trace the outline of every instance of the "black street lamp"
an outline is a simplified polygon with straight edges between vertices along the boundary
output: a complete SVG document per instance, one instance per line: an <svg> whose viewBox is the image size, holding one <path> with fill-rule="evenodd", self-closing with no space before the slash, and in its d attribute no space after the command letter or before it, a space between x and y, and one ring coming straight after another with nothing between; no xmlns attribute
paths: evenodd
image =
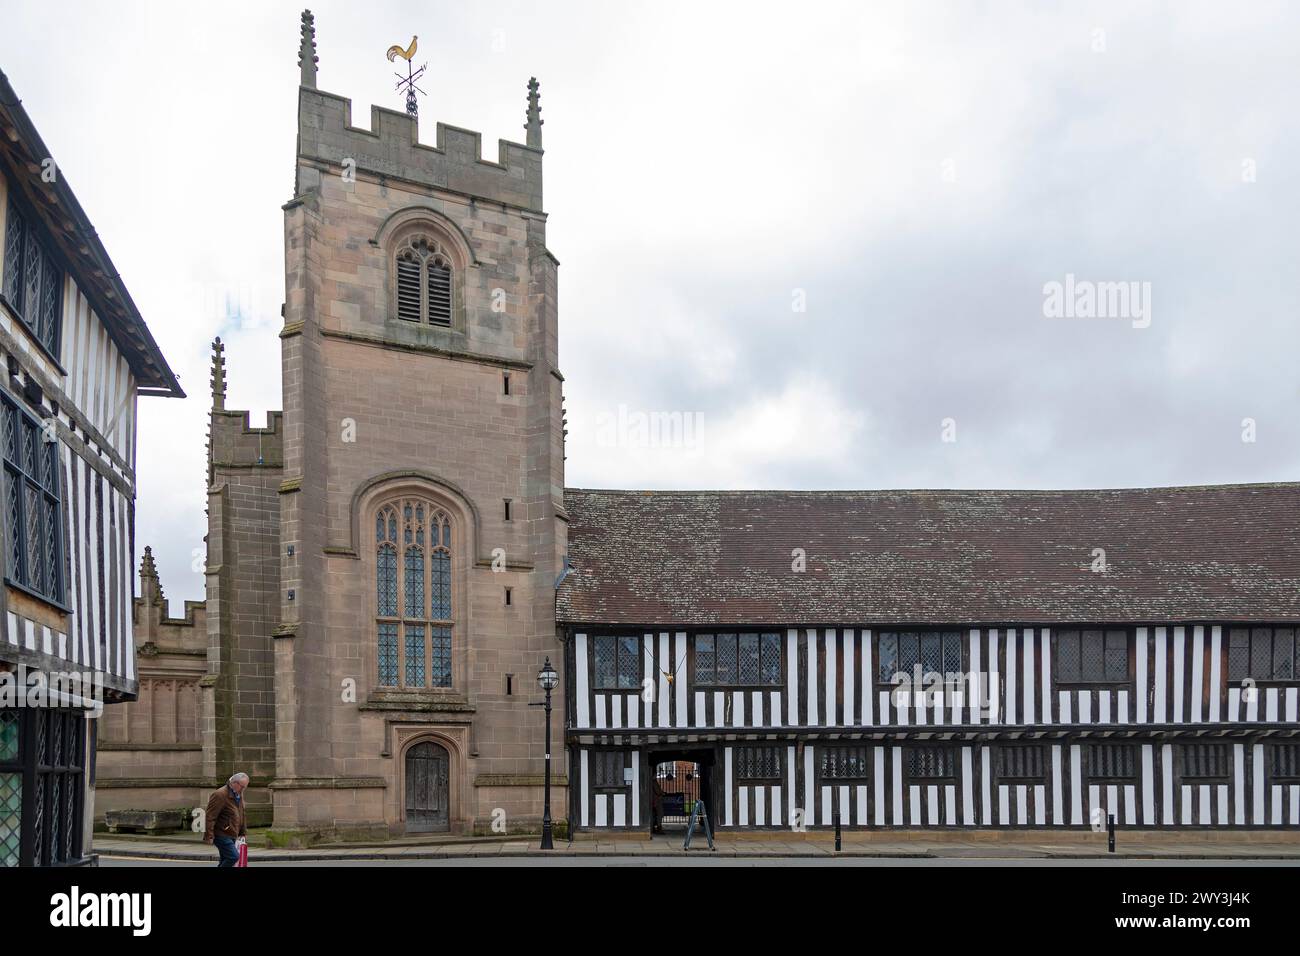
<svg viewBox="0 0 1300 956"><path fill-rule="evenodd" d="M544 810L540 850L553 850L550 794L551 768L551 716L552 706L551 699L552 691L558 686L559 678L547 655L544 665L537 678L539 684L545 691L545 702L544 706L546 726L545 739Z"/></svg>

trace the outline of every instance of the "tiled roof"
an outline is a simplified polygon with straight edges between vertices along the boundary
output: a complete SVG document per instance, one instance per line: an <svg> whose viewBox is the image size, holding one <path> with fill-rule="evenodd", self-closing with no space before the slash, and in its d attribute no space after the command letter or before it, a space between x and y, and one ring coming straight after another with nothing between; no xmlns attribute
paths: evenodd
<svg viewBox="0 0 1300 956"><path fill-rule="evenodd" d="M661 626L1105 623L1184 621L1300 621L1300 483L1065 491L793 491L685 492L565 490L571 572L558 592L557 618L566 623ZM1105 549L1106 572L1093 571L1094 549ZM791 570L797 548L806 555L806 571Z"/></svg>

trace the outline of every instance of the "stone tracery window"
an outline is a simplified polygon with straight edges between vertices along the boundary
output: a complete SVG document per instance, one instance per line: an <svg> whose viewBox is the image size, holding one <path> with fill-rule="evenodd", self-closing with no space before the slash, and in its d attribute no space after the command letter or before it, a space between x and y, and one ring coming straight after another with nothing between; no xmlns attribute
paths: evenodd
<svg viewBox="0 0 1300 956"><path fill-rule="evenodd" d="M451 646L453 622L451 545L453 527L449 516L426 498L406 497L381 505L375 519L378 660L378 684L387 687L416 688L451 686Z"/></svg>
<svg viewBox="0 0 1300 956"><path fill-rule="evenodd" d="M397 315L399 319L410 322L448 327L452 325L453 309L453 259L449 251L431 236L423 233L417 233L408 237L398 245L395 261Z"/></svg>

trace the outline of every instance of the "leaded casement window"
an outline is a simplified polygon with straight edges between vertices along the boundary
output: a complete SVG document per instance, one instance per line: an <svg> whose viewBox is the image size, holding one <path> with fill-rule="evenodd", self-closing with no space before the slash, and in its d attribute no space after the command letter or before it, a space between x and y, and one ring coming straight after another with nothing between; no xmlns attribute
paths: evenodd
<svg viewBox="0 0 1300 956"><path fill-rule="evenodd" d="M773 686L782 684L782 648L780 635L776 633L722 633L695 635L695 684L703 686Z"/></svg>
<svg viewBox="0 0 1300 956"><path fill-rule="evenodd" d="M1229 773L1229 746L1224 743L1188 743L1179 746L1179 755L1181 759L1181 775L1184 780L1199 779L1227 780Z"/></svg>
<svg viewBox="0 0 1300 956"><path fill-rule="evenodd" d="M784 748L777 746L739 746L733 753L735 779L742 781L767 781L780 780L783 774L782 767L782 755Z"/></svg>
<svg viewBox="0 0 1300 956"><path fill-rule="evenodd" d="M960 631L924 631L919 632L880 632L877 643L877 683L889 685L897 683L903 678L916 684L924 683L928 674L943 674L946 682L960 679L963 667L963 651Z"/></svg>
<svg viewBox="0 0 1300 956"><path fill-rule="evenodd" d="M824 780L855 780L868 778L870 758L869 748L865 746L842 746L830 745L819 749L820 776Z"/></svg>
<svg viewBox="0 0 1300 956"><path fill-rule="evenodd" d="M941 746L913 746L908 749L908 775L913 779L950 779L955 777L955 761L956 753L954 748Z"/></svg>
<svg viewBox="0 0 1300 956"><path fill-rule="evenodd" d="M36 217L27 215L10 196L6 216L2 295L30 332L50 354L57 356L61 321L63 271L39 237Z"/></svg>
<svg viewBox="0 0 1300 956"><path fill-rule="evenodd" d="M409 322L451 327L453 314L453 268L451 255L433 238L423 234L409 236L398 248L394 261L398 318Z"/></svg>
<svg viewBox="0 0 1300 956"><path fill-rule="evenodd" d="M16 709L2 709L0 713L0 867L19 866L21 848L23 795L23 768L20 760L19 739L22 712Z"/></svg>
<svg viewBox="0 0 1300 956"><path fill-rule="evenodd" d="M594 689L637 689L641 687L642 652L640 638L634 635L600 635L593 638Z"/></svg>
<svg viewBox="0 0 1300 956"><path fill-rule="evenodd" d="M6 563L9 579L36 594L60 604L65 600L61 554L62 536L57 440L45 440L52 434L34 417L5 394L0 393L0 442L3 446Z"/></svg>
<svg viewBox="0 0 1300 956"><path fill-rule="evenodd" d="M451 648L454 619L451 547L453 530L449 516L428 500L411 496L380 506L375 518L377 597L378 685L386 687L417 688L452 686Z"/></svg>
<svg viewBox="0 0 1300 956"><path fill-rule="evenodd" d="M627 767L626 754L621 751L591 751L589 755L589 764L593 789L621 789L628 786L625 771Z"/></svg>
<svg viewBox="0 0 1300 956"><path fill-rule="evenodd" d="M1110 629L1074 630L1059 630L1054 634L1055 656L1054 676L1057 684L1102 683L1123 683L1130 681L1129 632L1122 629Z"/></svg>
<svg viewBox="0 0 1300 956"><path fill-rule="evenodd" d="M1300 782L1300 743L1272 743L1268 745L1269 753L1269 760L1270 780L1275 783L1285 781Z"/></svg>
<svg viewBox="0 0 1300 956"><path fill-rule="evenodd" d="M1047 763L1045 746L1040 744L1010 744L996 746L996 776L1002 780L1045 780Z"/></svg>
<svg viewBox="0 0 1300 956"><path fill-rule="evenodd" d="M1293 627L1230 628L1228 644L1228 680L1233 683L1246 680L1265 681L1300 681L1300 663L1299 630Z"/></svg>
<svg viewBox="0 0 1300 956"><path fill-rule="evenodd" d="M1087 773L1091 780L1131 780L1137 777L1137 751L1135 746L1130 744L1102 743L1086 744Z"/></svg>
<svg viewBox="0 0 1300 956"><path fill-rule="evenodd" d="M84 782L86 751L86 725L82 712L68 709L21 708L0 710L0 866L15 865L53 866L80 860L83 856Z"/></svg>

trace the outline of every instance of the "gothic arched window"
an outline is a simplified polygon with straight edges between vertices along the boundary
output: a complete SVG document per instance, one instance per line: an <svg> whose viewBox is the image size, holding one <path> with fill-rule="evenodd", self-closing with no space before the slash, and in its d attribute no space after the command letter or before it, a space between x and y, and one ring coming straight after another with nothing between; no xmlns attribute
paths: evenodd
<svg viewBox="0 0 1300 956"><path fill-rule="evenodd" d="M415 234L403 241L397 251L395 265L398 318L410 322L446 326L452 326L453 306L453 271L451 255L432 237L422 234Z"/></svg>
<svg viewBox="0 0 1300 956"><path fill-rule="evenodd" d="M377 597L378 685L405 688L450 687L452 630L453 624L451 560L452 523L447 514L425 498L407 497L381 505L375 517Z"/></svg>

